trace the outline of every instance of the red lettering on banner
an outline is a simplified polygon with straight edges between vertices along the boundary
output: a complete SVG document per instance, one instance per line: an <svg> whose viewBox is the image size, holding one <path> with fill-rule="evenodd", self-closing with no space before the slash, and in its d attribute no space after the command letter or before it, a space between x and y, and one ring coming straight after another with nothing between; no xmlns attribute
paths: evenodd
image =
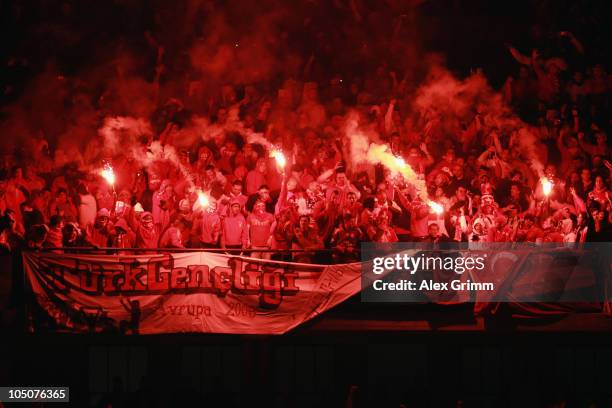
<svg viewBox="0 0 612 408"><path fill-rule="evenodd" d="M211 274L212 281L217 294L222 297L226 295L228 291L232 288L232 282L231 278L232 274L232 270L227 267L216 267L212 269Z"/></svg>
<svg viewBox="0 0 612 408"><path fill-rule="evenodd" d="M123 272L119 273L115 270L110 271L104 271L103 288L104 293L112 293L121 291L121 285L124 279Z"/></svg>
<svg viewBox="0 0 612 408"><path fill-rule="evenodd" d="M229 292L245 295L259 295L259 301L262 307L275 308L281 304L283 296L295 296L299 291L297 280L299 275L285 264L279 264L272 262L248 262L240 258L228 258L227 266L216 266L211 269L209 265L193 265L174 267L174 257L170 254L162 254L140 262L138 258L121 257L116 259L87 262L77 258L73 265L67 266L65 260L61 263L50 262L46 263L48 283L59 291L66 292L76 289L90 294L125 295L129 296L164 293L175 291L186 293L210 293L224 298ZM66 274L74 274L74 279L66 279Z"/></svg>
<svg viewBox="0 0 612 408"><path fill-rule="evenodd" d="M81 289L89 293L93 294L97 294L101 293L102 282L103 276L100 271L93 271L93 264L87 263L83 263L77 259L75 268L78 274L79 278L79 285Z"/></svg>
<svg viewBox="0 0 612 408"><path fill-rule="evenodd" d="M173 257L167 254L160 257L150 259L147 263L147 280L148 290L160 290L162 291L170 289L170 271L160 271L161 267L167 269L171 269L173 265Z"/></svg>
<svg viewBox="0 0 612 408"><path fill-rule="evenodd" d="M259 292L260 287L261 271L257 264L247 264L243 273L242 274L246 283L245 292L246 293L254 294Z"/></svg>
<svg viewBox="0 0 612 408"><path fill-rule="evenodd" d="M178 268L173 268L171 271L171 288L176 289L188 289L188 281L189 275L187 269L188 268L180 267Z"/></svg>
<svg viewBox="0 0 612 408"><path fill-rule="evenodd" d="M189 277L188 284L188 289L211 289L212 287L211 283L209 279L209 266L205 265L188 265L187 269Z"/></svg>
<svg viewBox="0 0 612 408"><path fill-rule="evenodd" d="M121 285L120 290L125 292L130 291L141 291L146 290L146 286L141 280L142 277L146 276L146 272L145 269L138 267L138 263L133 260L127 259L119 259L119 263L123 266L123 281Z"/></svg>
<svg viewBox="0 0 612 408"><path fill-rule="evenodd" d="M261 277L262 281L262 288L263 292L260 298L260 306L266 308L277 307L281 302L282 297L281 292L281 276L279 272L264 272Z"/></svg>
<svg viewBox="0 0 612 408"><path fill-rule="evenodd" d="M64 272L65 274L65 267L53 265L49 267L49 271L48 278L51 284L57 292L65 293L69 290L65 280Z"/></svg>
<svg viewBox="0 0 612 408"><path fill-rule="evenodd" d="M228 262L232 268L233 274L233 288L237 293L250 294L255 294L259 293L260 289L258 280L261 273L259 265L254 263L246 263L239 259L232 259Z"/></svg>
<svg viewBox="0 0 612 408"><path fill-rule="evenodd" d="M284 283L285 283L282 291L284 295L294 295L298 293L299 289L296 284L297 275L298 274L294 272L290 272L286 271L283 275Z"/></svg>

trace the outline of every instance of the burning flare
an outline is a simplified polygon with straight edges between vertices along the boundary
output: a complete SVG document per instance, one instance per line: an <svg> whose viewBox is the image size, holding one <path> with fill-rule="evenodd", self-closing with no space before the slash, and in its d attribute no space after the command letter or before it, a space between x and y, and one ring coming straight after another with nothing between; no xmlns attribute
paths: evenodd
<svg viewBox="0 0 612 408"><path fill-rule="evenodd" d="M438 215L442 214L444 211L444 209L442 205L436 202L432 201L428 201L428 204L432 212Z"/></svg>
<svg viewBox="0 0 612 408"><path fill-rule="evenodd" d="M200 207L204 209L206 209L209 205L209 197L202 191L198 191L197 196L198 194L198 198L197 201Z"/></svg>
<svg viewBox="0 0 612 408"><path fill-rule="evenodd" d="M114 186L116 179L114 171L111 165L109 164L105 164L103 169L100 174L110 185L114 187Z"/></svg>
<svg viewBox="0 0 612 408"><path fill-rule="evenodd" d="M286 160L285 156L281 150L277 148L273 148L270 153L270 157L273 157L275 160L277 165L282 169L284 169L286 165Z"/></svg>
<svg viewBox="0 0 612 408"><path fill-rule="evenodd" d="M551 194L554 185L553 184L547 177L542 177L540 180L542 187L543 194L547 197Z"/></svg>
<svg viewBox="0 0 612 408"><path fill-rule="evenodd" d="M413 169L402 157L393 155L387 145L383 145L372 143L367 148L367 152L365 153L367 161L373 164L380 163L388 169L395 175L400 175L408 183L414 186L419 196L424 200L426 200L428 196L425 183Z"/></svg>
<svg viewBox="0 0 612 408"><path fill-rule="evenodd" d="M406 168L407 164L404 159L400 156L399 155L395 157L395 159L396 163L400 169Z"/></svg>

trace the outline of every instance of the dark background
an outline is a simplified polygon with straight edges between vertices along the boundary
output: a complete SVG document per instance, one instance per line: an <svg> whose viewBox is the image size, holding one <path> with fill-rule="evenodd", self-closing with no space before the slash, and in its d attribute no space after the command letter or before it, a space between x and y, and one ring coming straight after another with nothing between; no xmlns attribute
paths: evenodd
<svg viewBox="0 0 612 408"><path fill-rule="evenodd" d="M466 407L540 407L559 399L566 399L573 407L587 407L589 402L597 400L602 408L612 405L612 394L610 390L612 355L609 334L588 335L583 333L560 334L414 333L310 333L306 331L281 337L203 336L164 336L121 338L58 336L31 336L12 347L3 347L2 357L4 369L0 381L4 384L47 385L70 386L71 406L83 407L105 399L116 401L114 406L137 407L187 407L191 406L344 407L350 384L358 385L356 407L398 407L402 401L409 407L454 407L460 398ZM119 382L125 393L111 393Z"/></svg>
<svg viewBox="0 0 612 408"><path fill-rule="evenodd" d="M335 49L326 55L338 60L323 76L349 70L351 74L370 69L383 62L393 65L419 64L415 59L406 61L396 50L375 50L376 58L363 59L358 50L364 41L374 49L378 40L387 36L398 16L407 15L400 37L403 42L415 44L421 52L439 52L446 56L448 66L460 75L467 75L473 68L481 67L494 85L500 85L507 76L514 73L518 67L504 47L505 43L511 43L527 54L536 46L546 55L568 46L554 36L559 30L572 31L585 46L586 61L610 64L609 44L610 33L608 4L605 0L581 1L560 0L472 1L446 0L379 1L363 0L359 2L365 22L355 23L347 8L348 2L338 1L343 7L334 7L331 1L206 1L120 0L108 1L44 0L0 1L1 33L0 57L4 85L10 84L15 88L3 95L5 102L15 100L31 80L54 64L66 76L82 74L88 68L106 64L124 51L138 56L139 68L146 78L152 79L155 56L143 35L147 31L166 47L168 69L164 80L171 81L189 74L188 52L197 39L220 33L219 43L233 44L252 29L253 21L277 13L281 17L270 17L270 23L257 28L257 33L270 27L270 34L277 37L276 51L281 52L285 48L305 59L313 52L325 66L326 52L319 38L330 40ZM220 31L214 22L220 14L228 24ZM8 65L10 58L25 59L25 64Z"/></svg>

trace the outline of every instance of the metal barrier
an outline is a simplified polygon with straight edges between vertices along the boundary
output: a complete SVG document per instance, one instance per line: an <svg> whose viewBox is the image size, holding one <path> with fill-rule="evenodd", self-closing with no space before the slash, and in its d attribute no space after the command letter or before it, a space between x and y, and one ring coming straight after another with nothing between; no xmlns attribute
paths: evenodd
<svg viewBox="0 0 612 408"><path fill-rule="evenodd" d="M237 248L127 248L105 247L49 247L36 250L42 252L52 252L60 254L81 254L112 255L139 255L149 255L157 253L177 253L204 252L247 257L255 257L254 254L267 254L266 259L279 262L289 262L308 263L318 265L328 265L337 263L338 259L333 255L338 253L337 249L325 248L312 250L300 249L275 249L249 248L245 249ZM355 262L355 258L345 262Z"/></svg>
<svg viewBox="0 0 612 408"><path fill-rule="evenodd" d="M121 251L138 253L139 252L149 252L153 251L164 252L204 252L227 253L279 253L283 254L296 253L332 253L336 250L327 248L311 250L301 249L274 249L248 248L244 249L238 248L128 248L106 247L46 247L36 250L42 252L64 251L77 252L121 252Z"/></svg>

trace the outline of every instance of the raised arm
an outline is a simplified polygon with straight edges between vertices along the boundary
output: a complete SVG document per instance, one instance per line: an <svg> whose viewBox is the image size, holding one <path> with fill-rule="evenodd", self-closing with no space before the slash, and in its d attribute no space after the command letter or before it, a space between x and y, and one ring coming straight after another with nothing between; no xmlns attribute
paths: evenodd
<svg viewBox="0 0 612 408"><path fill-rule="evenodd" d="M317 182L320 183L325 183L328 179L332 177L334 173L334 169L330 169L325 171L317 178Z"/></svg>
<svg viewBox="0 0 612 408"><path fill-rule="evenodd" d="M563 140L564 134L564 132L559 132L559 134L556 141L557 147L561 153L563 158L565 155L565 151L566 153L567 149Z"/></svg>
<svg viewBox="0 0 612 408"><path fill-rule="evenodd" d="M497 154L499 154L502 152L502 148L501 144L499 140L498 134L496 132L492 132L491 136L493 140L493 141Z"/></svg>
<svg viewBox="0 0 612 408"><path fill-rule="evenodd" d="M571 32L567 31L563 31L559 32L559 35L564 38L567 38L574 47L580 54L584 54L584 47L583 45Z"/></svg>
<svg viewBox="0 0 612 408"><path fill-rule="evenodd" d="M406 211L410 211L411 209L411 205L402 192L396 187L394 187L396 193L395 195L398 199L400 204Z"/></svg>
<svg viewBox="0 0 612 408"><path fill-rule="evenodd" d="M481 153L477 159L478 164L487 166L486 165L486 161L488 157L489 157L491 153L495 152L496 149L495 146L490 146L489 148L482 153Z"/></svg>
<svg viewBox="0 0 612 408"><path fill-rule="evenodd" d="M531 59L527 56L520 53L516 48L511 45L507 45L509 51L513 58L518 62L523 65L531 66Z"/></svg>
<svg viewBox="0 0 612 408"><path fill-rule="evenodd" d="M578 213L587 211L586 204L582 198L578 196L578 195L573 187L571 188L570 189L570 193L572 197L574 205L574 207Z"/></svg>
<svg viewBox="0 0 612 408"><path fill-rule="evenodd" d="M278 214L284 207L286 202L287 194L287 179L286 175L285 175L282 182L279 197L275 206L275 214Z"/></svg>
<svg viewBox="0 0 612 408"><path fill-rule="evenodd" d="M423 169L422 170L423 171L434 163L434 159L428 151L426 143L422 142L419 147L422 152L423 152L425 156L422 162ZM422 171L420 170L422 169L417 169L417 171Z"/></svg>

